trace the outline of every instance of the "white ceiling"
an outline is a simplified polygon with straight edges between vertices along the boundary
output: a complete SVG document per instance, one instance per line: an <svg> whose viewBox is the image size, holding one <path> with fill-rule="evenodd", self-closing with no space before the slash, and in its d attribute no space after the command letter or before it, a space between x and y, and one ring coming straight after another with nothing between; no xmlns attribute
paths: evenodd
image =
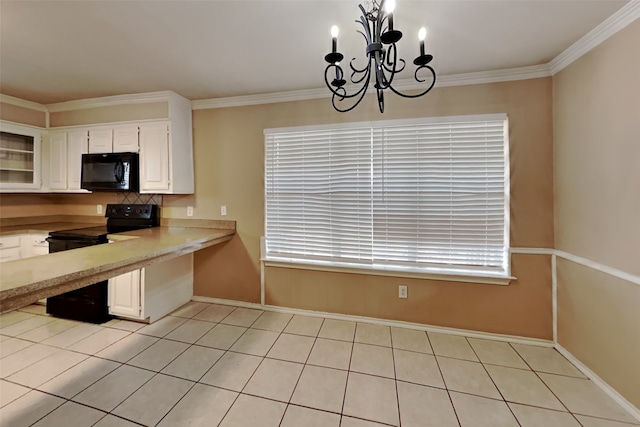
<svg viewBox="0 0 640 427"><path fill-rule="evenodd" d="M331 48L330 28L334 23L340 27L339 48L347 59L357 57L360 65L364 56L364 40L357 32L358 0L220 1L114 1L0 1L0 93L44 104L102 96L170 90L192 100L323 88L324 56ZM429 33L425 49L435 56L432 64L439 76L471 72L498 70L547 63L623 6L628 0L474 0L470 1L448 0L419 1L397 0L394 25L406 35L399 44L399 54L410 64L418 52L417 31L422 26L427 26Z"/></svg>

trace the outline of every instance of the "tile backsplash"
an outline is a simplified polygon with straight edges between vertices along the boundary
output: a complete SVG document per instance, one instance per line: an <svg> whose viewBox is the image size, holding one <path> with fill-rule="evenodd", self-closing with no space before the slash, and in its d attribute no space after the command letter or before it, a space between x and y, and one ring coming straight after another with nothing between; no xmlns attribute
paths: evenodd
<svg viewBox="0 0 640 427"><path fill-rule="evenodd" d="M117 197L118 201L115 203L128 204L154 204L162 206L162 194L142 194L134 192L119 192Z"/></svg>

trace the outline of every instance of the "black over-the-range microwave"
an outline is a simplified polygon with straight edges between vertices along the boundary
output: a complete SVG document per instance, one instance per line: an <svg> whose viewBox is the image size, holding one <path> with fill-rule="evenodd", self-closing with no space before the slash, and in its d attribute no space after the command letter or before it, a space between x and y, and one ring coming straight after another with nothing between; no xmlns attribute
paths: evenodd
<svg viewBox="0 0 640 427"><path fill-rule="evenodd" d="M139 192L139 153L97 153L95 154L82 154L81 188L92 191L128 191Z"/></svg>

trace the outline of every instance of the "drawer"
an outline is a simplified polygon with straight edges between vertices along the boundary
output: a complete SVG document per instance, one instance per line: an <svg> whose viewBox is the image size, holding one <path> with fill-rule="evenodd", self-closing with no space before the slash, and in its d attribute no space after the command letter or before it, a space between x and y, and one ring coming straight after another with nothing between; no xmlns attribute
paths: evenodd
<svg viewBox="0 0 640 427"><path fill-rule="evenodd" d="M15 248L19 248L20 246L20 237L19 235L15 235L13 236L4 236L0 237L0 249Z"/></svg>
<svg viewBox="0 0 640 427"><path fill-rule="evenodd" d="M48 236L48 234L29 234L27 238L29 239L29 243L33 246L40 247L44 247L49 248L49 243L45 240Z"/></svg>
<svg viewBox="0 0 640 427"><path fill-rule="evenodd" d="M8 248L0 249L0 262L16 260L21 258L21 251L20 247L17 247L13 248Z"/></svg>

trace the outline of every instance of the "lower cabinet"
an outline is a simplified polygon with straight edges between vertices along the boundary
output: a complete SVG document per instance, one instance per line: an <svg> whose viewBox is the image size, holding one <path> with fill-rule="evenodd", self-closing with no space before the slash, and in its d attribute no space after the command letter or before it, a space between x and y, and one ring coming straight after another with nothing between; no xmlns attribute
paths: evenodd
<svg viewBox="0 0 640 427"><path fill-rule="evenodd" d="M151 323L165 316L190 300L193 295L193 253L165 261L159 262L139 270L134 271L109 279L109 313L119 317L137 320L145 320Z"/></svg>
<svg viewBox="0 0 640 427"><path fill-rule="evenodd" d="M0 237L0 262L16 260L21 258L21 237L18 235L11 236L4 236Z"/></svg>
<svg viewBox="0 0 640 427"><path fill-rule="evenodd" d="M16 260L34 256L48 254L48 243L46 240L48 234L23 234L19 235L0 236L0 262Z"/></svg>

